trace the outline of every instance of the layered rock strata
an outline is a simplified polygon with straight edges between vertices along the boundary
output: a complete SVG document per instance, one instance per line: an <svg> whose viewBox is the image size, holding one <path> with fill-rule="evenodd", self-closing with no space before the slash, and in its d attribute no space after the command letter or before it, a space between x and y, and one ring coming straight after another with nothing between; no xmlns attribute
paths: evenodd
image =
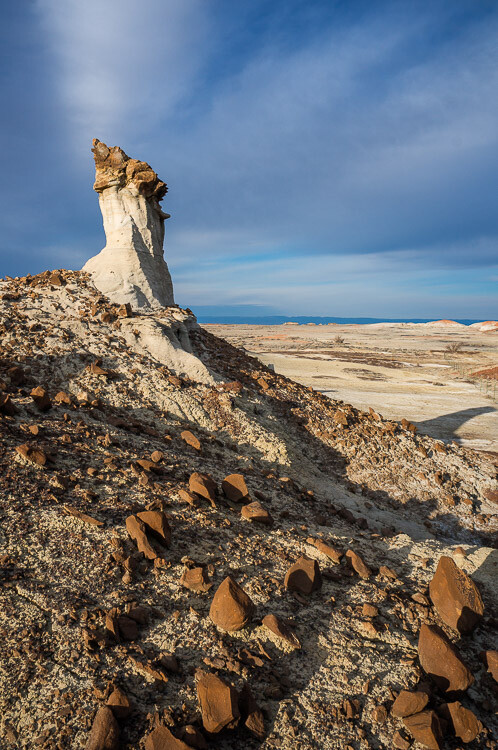
<svg viewBox="0 0 498 750"><path fill-rule="evenodd" d="M106 237L106 246L99 254L89 259L82 270L91 273L96 287L113 301L122 304L128 303L135 308L155 308L166 307L174 304L173 288L170 274L163 256L164 222L170 215L162 211L160 203L167 191L167 187L147 163L127 156L123 150L116 146L110 148L95 138L92 149L95 161L96 173L94 189L98 193Z"/></svg>

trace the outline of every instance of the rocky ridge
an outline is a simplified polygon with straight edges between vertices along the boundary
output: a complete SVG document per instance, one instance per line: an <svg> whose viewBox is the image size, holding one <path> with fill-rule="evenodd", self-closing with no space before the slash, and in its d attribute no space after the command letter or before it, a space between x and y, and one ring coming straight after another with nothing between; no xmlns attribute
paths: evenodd
<svg viewBox="0 0 498 750"><path fill-rule="evenodd" d="M474 452L418 435L410 422L393 422L330 399L272 372L243 352L199 328L191 312L171 306L156 312L136 311L101 294L87 274L62 270L0 282L0 576L1 580L0 731L7 748L264 748L439 748L492 748L497 726L492 704L497 694L496 618L493 585L496 580L496 468Z"/></svg>

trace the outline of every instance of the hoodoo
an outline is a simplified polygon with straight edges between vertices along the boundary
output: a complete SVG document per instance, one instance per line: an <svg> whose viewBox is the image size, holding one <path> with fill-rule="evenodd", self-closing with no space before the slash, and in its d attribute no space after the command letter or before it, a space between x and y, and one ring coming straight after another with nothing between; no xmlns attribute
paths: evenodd
<svg viewBox="0 0 498 750"><path fill-rule="evenodd" d="M102 251L88 260L83 269L91 274L96 287L113 301L121 304L129 303L136 308L160 308L174 304L173 288L170 274L163 256L164 222L170 215L162 211L160 203L167 191L167 187L147 163L128 157L119 146L110 147L94 138L92 151L94 155L96 170L94 189L98 193L106 237L106 245Z"/></svg>

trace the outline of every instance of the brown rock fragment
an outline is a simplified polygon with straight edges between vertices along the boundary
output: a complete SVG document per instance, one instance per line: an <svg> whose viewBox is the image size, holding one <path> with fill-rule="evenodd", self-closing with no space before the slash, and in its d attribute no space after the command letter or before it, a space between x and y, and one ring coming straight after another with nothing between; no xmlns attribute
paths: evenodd
<svg viewBox="0 0 498 750"><path fill-rule="evenodd" d="M51 401L49 396L46 390L43 387L39 386L31 390L30 394L38 409L43 412L47 411L51 406Z"/></svg>
<svg viewBox="0 0 498 750"><path fill-rule="evenodd" d="M455 647L447 639L444 634L438 627L422 624L420 631L418 645L418 651L420 663L425 672L432 676L441 689L446 691L465 690L473 683L474 679L471 673L462 661Z"/></svg>
<svg viewBox="0 0 498 750"><path fill-rule="evenodd" d="M252 694L252 693L246 682L241 691L239 697L239 708L242 722L247 729L260 740L264 739L265 733L264 719L263 714Z"/></svg>
<svg viewBox="0 0 498 750"><path fill-rule="evenodd" d="M171 529L166 514L161 511L154 511L144 511L137 513L137 517L144 523L147 528L147 534L152 536L155 539L164 547L169 547L171 540Z"/></svg>
<svg viewBox="0 0 498 750"><path fill-rule="evenodd" d="M187 725L180 730L180 737L189 747L194 748L198 750L208 750L208 745L204 737L201 733L195 726L191 725Z"/></svg>
<svg viewBox="0 0 498 750"><path fill-rule="evenodd" d="M457 566L452 558L443 555L439 560L435 575L429 585L430 596L436 610L444 623L461 633L470 633L483 616L484 610L483 602L477 586L468 575Z"/></svg>
<svg viewBox="0 0 498 750"><path fill-rule="evenodd" d="M203 726L209 733L216 733L225 728L233 728L238 723L240 715L238 704L238 694L234 687L214 674L198 670L197 675L197 691L202 717Z"/></svg>
<svg viewBox="0 0 498 750"><path fill-rule="evenodd" d="M155 463L157 463L161 461L164 455L161 451L157 450L152 452L151 456L151 460Z"/></svg>
<svg viewBox="0 0 498 750"><path fill-rule="evenodd" d="M216 498L216 484L210 475L197 472L194 472L189 479L189 490L194 493L208 500L213 506Z"/></svg>
<svg viewBox="0 0 498 750"><path fill-rule="evenodd" d="M222 490L225 496L232 502L241 502L248 497L248 489L244 477L240 474L230 474L222 481Z"/></svg>
<svg viewBox="0 0 498 750"><path fill-rule="evenodd" d="M350 549L346 553L346 557L349 561L354 570L356 571L359 576L365 579L369 578L371 574L371 570L365 563L361 557L357 553Z"/></svg>
<svg viewBox="0 0 498 750"><path fill-rule="evenodd" d="M285 576L284 582L284 586L292 591L296 591L303 594L309 594L321 587L322 583L322 579L318 562L302 555L296 563L289 568Z"/></svg>
<svg viewBox="0 0 498 750"><path fill-rule="evenodd" d="M145 744L145 750L190 750L191 746L187 745L184 741L176 738L166 726L158 726L147 737Z"/></svg>
<svg viewBox="0 0 498 750"><path fill-rule="evenodd" d="M272 518L268 511L263 507L259 501L255 501L243 506L241 509L241 516L245 519L257 523L265 525L272 525Z"/></svg>
<svg viewBox="0 0 498 750"><path fill-rule="evenodd" d="M214 624L221 629L228 631L236 631L240 630L246 626L250 620L254 611L254 605L251 599L239 585L229 576L219 586L214 596L210 609L209 615Z"/></svg>
<svg viewBox="0 0 498 750"><path fill-rule="evenodd" d="M16 452L24 458L29 461L40 466L44 466L47 461L47 457L45 453L40 449L32 447L27 444L23 444L16 447Z"/></svg>
<svg viewBox="0 0 498 750"><path fill-rule="evenodd" d="M398 731L396 731L393 736L393 747L399 750L409 750L411 743Z"/></svg>
<svg viewBox="0 0 498 750"><path fill-rule="evenodd" d="M286 624L283 620L272 614L269 614L263 618L262 625L272 632L275 635L283 640L294 648L301 648L300 642L296 635L290 626Z"/></svg>
<svg viewBox="0 0 498 750"><path fill-rule="evenodd" d="M147 527L137 516L131 515L126 518L126 528L129 535L136 543L138 549L147 559L154 560L158 557L157 553L151 544L147 536Z"/></svg>
<svg viewBox="0 0 498 750"><path fill-rule="evenodd" d="M188 445L193 448L197 451L201 451L201 443L199 440L191 431L186 430L182 431L180 436L183 441Z"/></svg>
<svg viewBox="0 0 498 750"><path fill-rule="evenodd" d="M0 412L8 416L13 416L17 413L17 409L15 405L8 394L4 394L0 393Z"/></svg>
<svg viewBox="0 0 498 750"><path fill-rule="evenodd" d="M446 704L446 707L455 735L465 743L473 741L483 729L482 723L476 717L472 711L464 707L459 701Z"/></svg>
<svg viewBox="0 0 498 750"><path fill-rule="evenodd" d="M495 681L498 682L498 651L493 650L485 651L485 658L488 669L488 671L492 676Z"/></svg>
<svg viewBox="0 0 498 750"><path fill-rule="evenodd" d="M417 742L419 742L430 750L439 750L442 737L442 732L440 722L436 713L432 710L428 710L405 718L404 723L407 729Z"/></svg>
<svg viewBox="0 0 498 750"><path fill-rule="evenodd" d="M112 711L116 719L121 720L127 718L131 712L131 705L129 700L125 693L118 687L114 687L106 703L106 704Z"/></svg>
<svg viewBox="0 0 498 750"><path fill-rule="evenodd" d="M186 568L181 577L180 582L183 586L193 591L207 592L213 585L209 580L205 568L201 567L196 567L194 568Z"/></svg>
<svg viewBox="0 0 498 750"><path fill-rule="evenodd" d="M318 551L337 564L341 562L340 561L343 554L330 545L326 543L321 540L314 540L308 537L307 542L315 547Z"/></svg>
<svg viewBox="0 0 498 750"><path fill-rule="evenodd" d="M86 750L118 750L119 746L119 728L115 717L111 709L107 707L102 707L97 711L85 749Z"/></svg>
<svg viewBox="0 0 498 750"><path fill-rule="evenodd" d="M393 715L402 718L421 712L427 705L429 698L427 693L420 691L410 692L412 691L402 690L397 697L391 709Z"/></svg>
<svg viewBox="0 0 498 750"><path fill-rule="evenodd" d="M118 317L123 317L128 318L133 316L133 314L131 306L128 302L118 307L117 312Z"/></svg>

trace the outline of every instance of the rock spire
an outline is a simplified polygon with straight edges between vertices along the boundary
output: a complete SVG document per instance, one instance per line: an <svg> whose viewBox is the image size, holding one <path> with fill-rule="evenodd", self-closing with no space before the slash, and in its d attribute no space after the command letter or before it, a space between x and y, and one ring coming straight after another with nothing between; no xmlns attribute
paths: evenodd
<svg viewBox="0 0 498 750"><path fill-rule="evenodd" d="M165 307L174 304L173 288L170 274L163 256L164 222L170 215L162 211L160 203L167 191L167 187L147 163L128 157L119 146L110 147L94 138L92 151L94 155L96 170L94 189L98 193L106 237L106 245L100 253L88 260L83 269L91 274L96 287L113 301L121 304L129 303L134 307Z"/></svg>

